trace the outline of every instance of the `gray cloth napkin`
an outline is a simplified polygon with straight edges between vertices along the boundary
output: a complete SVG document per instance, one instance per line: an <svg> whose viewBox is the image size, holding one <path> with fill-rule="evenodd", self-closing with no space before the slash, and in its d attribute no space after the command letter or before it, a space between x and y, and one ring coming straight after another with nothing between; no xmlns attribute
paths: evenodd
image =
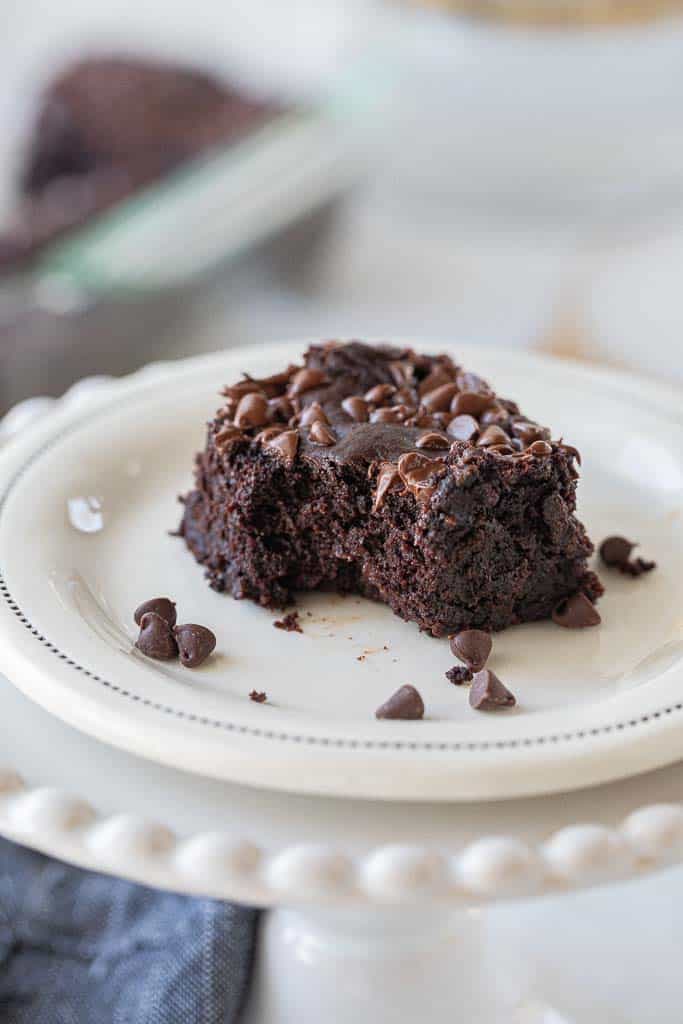
<svg viewBox="0 0 683 1024"><path fill-rule="evenodd" d="M0 1022L6 1024L234 1024L248 988L258 914L255 910L224 903L169 894L77 869L0 839Z"/></svg>

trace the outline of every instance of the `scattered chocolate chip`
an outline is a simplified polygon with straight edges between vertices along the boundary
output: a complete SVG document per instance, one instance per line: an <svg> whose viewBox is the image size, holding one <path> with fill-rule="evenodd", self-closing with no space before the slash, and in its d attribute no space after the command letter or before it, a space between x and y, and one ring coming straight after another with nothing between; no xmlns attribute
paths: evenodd
<svg viewBox="0 0 683 1024"><path fill-rule="evenodd" d="M456 634L450 638L450 647L453 654L475 672L479 672L484 667L492 649L492 639L490 633L477 629L466 629Z"/></svg>
<svg viewBox="0 0 683 1024"><path fill-rule="evenodd" d="M377 512L383 503L386 493L401 482L400 474L396 465L392 463L383 463L380 467L376 487L373 505L373 512Z"/></svg>
<svg viewBox="0 0 683 1024"><path fill-rule="evenodd" d="M389 384L378 384L367 391L364 396L364 400L369 403L377 405L381 404L386 401L394 395L397 388Z"/></svg>
<svg viewBox="0 0 683 1024"><path fill-rule="evenodd" d="M292 611L284 616L281 620L276 620L273 624L275 628L289 632L293 632L304 633L299 622L299 616L297 611Z"/></svg>
<svg viewBox="0 0 683 1024"><path fill-rule="evenodd" d="M454 397L458 391L458 385L452 382L441 385L433 390L421 395L421 404L429 413L444 412L448 410Z"/></svg>
<svg viewBox="0 0 683 1024"><path fill-rule="evenodd" d="M177 643L181 663L188 668L195 668L201 665L215 649L216 643L216 638L212 631L201 625L190 623L176 626L173 632Z"/></svg>
<svg viewBox="0 0 683 1024"><path fill-rule="evenodd" d="M477 444L480 447L487 447L493 445L510 445L510 439L506 432L496 425L492 425L485 428L478 439Z"/></svg>
<svg viewBox="0 0 683 1024"><path fill-rule="evenodd" d="M526 447L527 446L538 440L545 440L545 430L537 424L529 421L516 421L512 426L512 431L516 437L520 439Z"/></svg>
<svg viewBox="0 0 683 1024"><path fill-rule="evenodd" d="M552 614L553 621L564 628L575 629L590 627L600 624L601 617L587 596L583 592L579 592L562 601L557 605Z"/></svg>
<svg viewBox="0 0 683 1024"><path fill-rule="evenodd" d="M632 551L637 545L623 537L616 535L605 539L600 546L599 551L600 556L605 565L612 567L620 567L625 565L629 562L630 556Z"/></svg>
<svg viewBox="0 0 683 1024"><path fill-rule="evenodd" d="M313 368L308 367L300 370L292 376L289 384L288 393L289 397L296 396L318 387L327 382L327 378L323 371Z"/></svg>
<svg viewBox="0 0 683 1024"><path fill-rule="evenodd" d="M165 620L155 612L146 612L142 617L140 623L140 633L135 645L145 656L158 660L172 660L178 656L178 647L171 628Z"/></svg>
<svg viewBox="0 0 683 1024"><path fill-rule="evenodd" d="M466 414L466 415L479 416L491 405L494 400L490 394L486 394L470 391L462 391L453 398L450 407L450 412L455 416Z"/></svg>
<svg viewBox="0 0 683 1024"><path fill-rule="evenodd" d="M513 707L516 703L514 695L491 670L485 669L475 674L471 686L469 696L469 702L472 708L485 711L492 710L500 710L506 708Z"/></svg>
<svg viewBox="0 0 683 1024"><path fill-rule="evenodd" d="M268 448L276 451L284 460L288 466L293 464L297 454L299 439L299 435L297 430L288 430L278 434L277 436L265 442Z"/></svg>
<svg viewBox="0 0 683 1024"><path fill-rule="evenodd" d="M471 669L465 666L454 666L445 673L447 679L455 685L462 685L472 680L473 676Z"/></svg>
<svg viewBox="0 0 683 1024"><path fill-rule="evenodd" d="M318 421L328 425L329 420L322 407L318 402L314 401L302 412L299 423L303 426L309 426Z"/></svg>
<svg viewBox="0 0 683 1024"><path fill-rule="evenodd" d="M177 620L176 603L165 597L158 597L147 601L141 604L134 612L134 620L137 625L141 624L142 617L149 612L153 612L160 617L172 628L175 624Z"/></svg>
<svg viewBox="0 0 683 1024"><path fill-rule="evenodd" d="M263 394L256 392L252 392L244 396L239 403L235 415L235 422L236 426L242 428L259 427L265 425L268 420L268 404L267 400Z"/></svg>
<svg viewBox="0 0 683 1024"><path fill-rule="evenodd" d="M447 449L451 446L449 440L441 434L434 432L429 432L419 437L415 444L418 449Z"/></svg>
<svg viewBox="0 0 683 1024"><path fill-rule="evenodd" d="M244 439L244 435L240 429L231 425L223 428L215 437L215 441L216 447L220 450L225 450L237 441Z"/></svg>
<svg viewBox="0 0 683 1024"><path fill-rule="evenodd" d="M424 715L424 703L418 691L414 686L408 684L401 687L384 703L376 710L375 717L379 719L394 719L413 720L422 719Z"/></svg>
<svg viewBox="0 0 683 1024"><path fill-rule="evenodd" d="M264 703L267 699L267 694L263 691L259 692L259 691L252 690L249 694L249 699L257 703Z"/></svg>
<svg viewBox="0 0 683 1024"><path fill-rule="evenodd" d="M316 444L329 447L335 444L337 439L331 428L321 421L315 420L311 426L309 434L309 439Z"/></svg>
<svg viewBox="0 0 683 1024"><path fill-rule="evenodd" d="M622 565L618 566L620 572L635 578L656 568L656 562L638 557Z"/></svg>
<svg viewBox="0 0 683 1024"><path fill-rule="evenodd" d="M368 412L367 403L359 396L350 396L341 401L341 406L350 418L357 422L367 422L368 418Z"/></svg>
<svg viewBox="0 0 683 1024"><path fill-rule="evenodd" d="M466 414L462 414L451 419L447 429L449 434L458 440L465 441L469 441L475 438L479 430L479 423L470 415Z"/></svg>
<svg viewBox="0 0 683 1024"><path fill-rule="evenodd" d="M536 440L527 447L526 452L534 456L547 456L551 454L553 450L551 444L543 440Z"/></svg>

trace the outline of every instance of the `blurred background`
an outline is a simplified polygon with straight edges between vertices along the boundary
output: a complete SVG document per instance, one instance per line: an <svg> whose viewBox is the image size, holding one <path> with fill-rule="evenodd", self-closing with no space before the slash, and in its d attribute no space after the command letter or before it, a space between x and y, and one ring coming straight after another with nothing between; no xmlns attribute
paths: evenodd
<svg viewBox="0 0 683 1024"><path fill-rule="evenodd" d="M533 348L680 377L683 314L683 4L676 0L324 0L196 0L191 5L157 0L98 5L79 0L24 0L3 9L2 63L4 87L0 96L0 413L28 395L59 394L82 375L129 372L148 361L275 339L362 336L408 340L419 337Z"/></svg>

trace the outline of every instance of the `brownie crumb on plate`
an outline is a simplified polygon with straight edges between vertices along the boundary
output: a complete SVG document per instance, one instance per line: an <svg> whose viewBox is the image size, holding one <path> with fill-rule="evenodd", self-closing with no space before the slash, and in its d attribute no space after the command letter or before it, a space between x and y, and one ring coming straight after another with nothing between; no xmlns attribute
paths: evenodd
<svg viewBox="0 0 683 1024"><path fill-rule="evenodd" d="M276 620L273 624L275 628L285 631L303 633L299 620L299 616L297 611L292 611L284 616L281 620Z"/></svg>
<svg viewBox="0 0 683 1024"><path fill-rule="evenodd" d="M312 344L302 364L261 379L247 377L224 389L225 402L209 424L206 446L197 458L194 489L184 498L183 537L214 588L268 607L286 607L300 591L323 590L354 593L387 603L396 614L435 636L449 636L465 629L498 630L511 624L549 618L559 603L580 591L594 602L604 589L586 563L594 548L575 514L578 452L522 413L514 401L499 396L485 380L464 370L450 355L425 355L408 348L357 342Z"/></svg>

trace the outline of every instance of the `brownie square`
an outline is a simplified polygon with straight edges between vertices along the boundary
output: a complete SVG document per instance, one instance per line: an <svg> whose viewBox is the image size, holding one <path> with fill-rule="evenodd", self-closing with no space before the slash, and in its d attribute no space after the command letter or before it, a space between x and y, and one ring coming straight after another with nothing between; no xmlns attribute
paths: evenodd
<svg viewBox="0 0 683 1024"><path fill-rule="evenodd" d="M195 488L185 497L181 533L215 589L271 607L287 605L298 591L323 589L360 594L387 603L396 614L438 637L469 627L498 630L512 624L549 617L560 600L581 591L594 601L603 591L598 579L586 566L593 547L575 513L578 452L524 415L513 401L498 397L487 382L457 365L448 355L426 356L405 348L351 342L311 345L302 364L266 379L245 378L224 390L226 403L209 425L206 447L196 458Z"/></svg>

